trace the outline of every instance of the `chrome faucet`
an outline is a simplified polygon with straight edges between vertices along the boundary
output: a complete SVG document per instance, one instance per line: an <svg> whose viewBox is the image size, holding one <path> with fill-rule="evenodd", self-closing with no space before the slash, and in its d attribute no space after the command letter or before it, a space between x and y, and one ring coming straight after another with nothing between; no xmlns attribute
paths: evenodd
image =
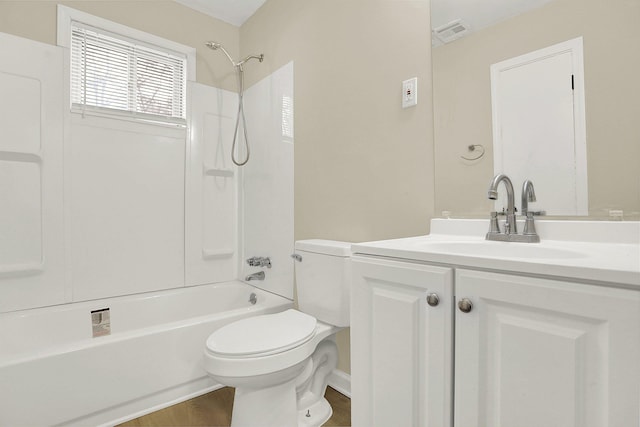
<svg viewBox="0 0 640 427"><path fill-rule="evenodd" d="M510 242L515 242L538 243L540 239L535 229L533 215L543 215L545 212L538 212L530 211L528 207L528 203L537 201L533 184L530 180L525 180L522 189L521 205L522 213L526 218L523 234L517 234L516 218L513 186L511 181L505 174L498 174L491 181L488 192L488 198L492 200L496 200L498 196L497 189L500 183L504 182L507 191L508 203L506 214L505 233L500 232L497 212L491 212L490 227L486 235L486 240L492 240Z"/></svg>
<svg viewBox="0 0 640 427"><path fill-rule="evenodd" d="M245 279L246 281L257 280L263 280L265 279L265 275L264 271L258 271L260 272L253 273L249 275L247 275Z"/></svg>
<svg viewBox="0 0 640 427"><path fill-rule="evenodd" d="M497 174L491 181L488 192L488 198L492 200L497 200L498 196L497 188L502 181L505 185L508 200L507 203L507 207L505 229L505 234L517 234L516 217L515 213L514 190L511 180L504 174Z"/></svg>

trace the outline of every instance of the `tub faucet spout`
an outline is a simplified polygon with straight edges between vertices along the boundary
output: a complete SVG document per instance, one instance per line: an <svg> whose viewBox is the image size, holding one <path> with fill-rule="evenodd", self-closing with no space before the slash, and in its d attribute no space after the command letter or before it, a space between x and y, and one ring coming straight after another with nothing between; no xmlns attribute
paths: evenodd
<svg viewBox="0 0 640 427"><path fill-rule="evenodd" d="M507 205L505 232L507 234L517 234L516 218L515 211L514 191L512 183L508 176L504 174L497 174L491 182L488 192L488 198L495 201L498 197L497 188L502 181L505 185L508 200Z"/></svg>
<svg viewBox="0 0 640 427"><path fill-rule="evenodd" d="M256 280L263 280L265 279L265 275L264 271L260 271L246 276L245 280L247 281Z"/></svg>

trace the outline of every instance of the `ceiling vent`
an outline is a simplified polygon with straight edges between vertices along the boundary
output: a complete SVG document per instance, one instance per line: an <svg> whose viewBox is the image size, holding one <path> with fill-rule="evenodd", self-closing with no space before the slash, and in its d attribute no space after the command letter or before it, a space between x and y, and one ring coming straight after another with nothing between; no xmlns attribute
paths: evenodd
<svg viewBox="0 0 640 427"><path fill-rule="evenodd" d="M460 19L458 19L436 28L433 31L433 35L439 40L443 43L448 43L462 37L470 32L469 25Z"/></svg>

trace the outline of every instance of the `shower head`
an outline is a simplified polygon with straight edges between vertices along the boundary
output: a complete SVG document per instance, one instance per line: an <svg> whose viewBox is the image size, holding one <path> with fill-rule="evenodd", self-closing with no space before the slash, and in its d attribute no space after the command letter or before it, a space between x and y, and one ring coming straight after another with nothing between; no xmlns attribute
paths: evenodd
<svg viewBox="0 0 640 427"><path fill-rule="evenodd" d="M205 43L207 47L208 47L213 50L221 50L226 56L235 68L237 65L233 59L224 47L219 43L213 41L209 41Z"/></svg>

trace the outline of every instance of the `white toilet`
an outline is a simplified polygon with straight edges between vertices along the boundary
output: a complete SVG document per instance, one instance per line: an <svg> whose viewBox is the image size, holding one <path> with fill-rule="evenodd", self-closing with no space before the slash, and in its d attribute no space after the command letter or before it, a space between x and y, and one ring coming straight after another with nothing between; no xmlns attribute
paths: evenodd
<svg viewBox="0 0 640 427"><path fill-rule="evenodd" d="M337 365L337 349L333 337L338 330L349 325L349 301L351 277L350 266L350 243L325 240L303 240L295 243L297 258L295 273L297 286L299 311L291 309L280 313L251 317L226 325L210 335L206 343L204 366L209 375L219 383L236 388L232 418L232 427L275 427L320 426L331 417L332 409L324 397L328 376Z"/></svg>

